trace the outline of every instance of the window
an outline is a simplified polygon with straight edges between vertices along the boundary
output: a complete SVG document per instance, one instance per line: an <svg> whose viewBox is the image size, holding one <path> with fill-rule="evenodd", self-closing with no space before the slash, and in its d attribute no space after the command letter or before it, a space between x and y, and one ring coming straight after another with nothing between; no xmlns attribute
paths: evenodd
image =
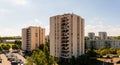
<svg viewBox="0 0 120 65"><path fill-rule="evenodd" d="M35 32L35 36L38 37L38 34L36 33Z"/></svg>

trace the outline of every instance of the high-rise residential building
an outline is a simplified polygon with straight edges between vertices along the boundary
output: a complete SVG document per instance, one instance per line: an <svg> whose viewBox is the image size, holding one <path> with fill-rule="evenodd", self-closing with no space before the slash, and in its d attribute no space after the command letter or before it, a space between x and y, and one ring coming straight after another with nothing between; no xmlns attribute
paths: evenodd
<svg viewBox="0 0 120 65"><path fill-rule="evenodd" d="M31 26L27 28L23 28L22 31L22 49L24 50L31 51L37 48L37 46L38 48L40 44L45 44L45 29L40 27Z"/></svg>
<svg viewBox="0 0 120 65"><path fill-rule="evenodd" d="M90 32L89 34L88 32L88 36L90 40L94 40L95 38L95 33L94 32Z"/></svg>
<svg viewBox="0 0 120 65"><path fill-rule="evenodd" d="M100 41L101 40L106 40L107 38L107 33L105 32L99 32Z"/></svg>
<svg viewBox="0 0 120 65"><path fill-rule="evenodd" d="M72 56L77 57L83 54L84 54L84 44L85 46L84 41L84 19L79 16L75 14L65 14L63 15L59 15L50 17L50 55L51 55L58 58L61 57L67 59L72 58Z"/></svg>

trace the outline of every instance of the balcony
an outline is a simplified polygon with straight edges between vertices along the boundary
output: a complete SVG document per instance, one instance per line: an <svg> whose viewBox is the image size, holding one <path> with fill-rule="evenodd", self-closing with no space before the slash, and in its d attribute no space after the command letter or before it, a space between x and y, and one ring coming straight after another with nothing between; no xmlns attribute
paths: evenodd
<svg viewBox="0 0 120 65"><path fill-rule="evenodd" d="M62 36L64 37L61 37L61 39L66 39L66 40L70 37L66 36Z"/></svg>
<svg viewBox="0 0 120 65"><path fill-rule="evenodd" d="M70 55L68 54L61 54L62 57L68 57Z"/></svg>
<svg viewBox="0 0 120 65"><path fill-rule="evenodd" d="M62 32L68 32L70 30L66 29L68 30L62 30Z"/></svg>
<svg viewBox="0 0 120 65"><path fill-rule="evenodd" d="M69 42L69 40L62 40L61 43L65 43L65 44Z"/></svg>
<svg viewBox="0 0 120 65"><path fill-rule="evenodd" d="M69 51L68 50L64 50L64 52L62 49L62 53L69 53Z"/></svg>
<svg viewBox="0 0 120 65"><path fill-rule="evenodd" d="M70 44L63 44L60 46L66 46L66 47Z"/></svg>
<svg viewBox="0 0 120 65"><path fill-rule="evenodd" d="M68 47L63 47L62 50L68 50L70 48Z"/></svg>

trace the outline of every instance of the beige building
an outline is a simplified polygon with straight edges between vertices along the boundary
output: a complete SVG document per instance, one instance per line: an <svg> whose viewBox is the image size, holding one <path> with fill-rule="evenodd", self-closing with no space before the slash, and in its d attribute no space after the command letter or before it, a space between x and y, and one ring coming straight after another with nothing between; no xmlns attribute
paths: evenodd
<svg viewBox="0 0 120 65"><path fill-rule="evenodd" d="M73 14L66 14L62 15L59 15L50 17L50 55L54 56L58 58L60 57L65 58L71 58L73 56L77 57L83 54L84 54L84 19L77 15Z"/></svg>
<svg viewBox="0 0 120 65"><path fill-rule="evenodd" d="M39 47L40 44L45 44L45 29L40 27L31 26L27 28L23 28L22 31L22 49L25 50L31 51L32 50L37 49L35 48Z"/></svg>

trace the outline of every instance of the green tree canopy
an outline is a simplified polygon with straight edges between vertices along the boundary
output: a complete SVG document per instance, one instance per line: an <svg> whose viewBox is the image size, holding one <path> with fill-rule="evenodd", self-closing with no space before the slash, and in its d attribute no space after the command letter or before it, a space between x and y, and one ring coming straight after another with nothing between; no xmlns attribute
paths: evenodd
<svg viewBox="0 0 120 65"><path fill-rule="evenodd" d="M18 45L14 44L16 45L12 45L12 49L15 49L13 50L18 49L19 49Z"/></svg>
<svg viewBox="0 0 120 65"><path fill-rule="evenodd" d="M120 49L117 50L117 55L120 55Z"/></svg>
<svg viewBox="0 0 120 65"><path fill-rule="evenodd" d="M53 65L55 63L54 58L55 57L50 56L49 53L47 45L43 45L45 46L41 46L43 47L42 50L38 49L35 49L30 57L27 58L28 62L27 65L32 65L33 63L37 65Z"/></svg>
<svg viewBox="0 0 120 65"><path fill-rule="evenodd" d="M10 45L6 44L8 45L3 45L5 44L1 45L1 46L3 50L9 50L10 49Z"/></svg>

